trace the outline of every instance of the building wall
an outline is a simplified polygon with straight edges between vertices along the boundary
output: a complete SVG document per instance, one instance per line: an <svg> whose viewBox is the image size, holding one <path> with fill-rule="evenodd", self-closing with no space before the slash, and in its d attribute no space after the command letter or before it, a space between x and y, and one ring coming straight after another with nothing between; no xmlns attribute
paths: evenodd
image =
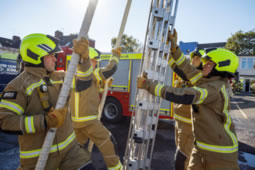
<svg viewBox="0 0 255 170"><path fill-rule="evenodd" d="M238 69L240 80L241 81L243 82L243 90L248 92L250 91L251 81L254 80L255 80L255 56L239 56L240 60L239 61L239 67Z"/></svg>

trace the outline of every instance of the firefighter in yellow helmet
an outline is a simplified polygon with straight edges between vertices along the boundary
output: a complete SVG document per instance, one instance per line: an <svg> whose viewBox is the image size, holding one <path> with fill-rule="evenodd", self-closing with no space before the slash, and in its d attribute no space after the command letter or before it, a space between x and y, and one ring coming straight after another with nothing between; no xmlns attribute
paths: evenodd
<svg viewBox="0 0 255 170"><path fill-rule="evenodd" d="M71 96L73 103L71 103L72 120L75 132L79 143L82 146L87 142L88 138L93 141L102 154L105 162L108 169L115 170L119 170L123 167L117 155L116 155L113 144L111 140L111 134L103 125L98 119L98 109L100 101L100 96L99 92L100 88L104 86L104 80L112 76L117 69L117 65L121 54L121 48L117 48L112 50L112 56L109 61L108 65L102 68L96 67L97 63L98 55L92 54L93 50L90 50L90 57L84 62L89 65L88 69L82 72L78 71L76 75L82 79L76 82L76 87L78 91ZM83 51L84 48L81 46L76 46L79 48L74 48L74 51ZM76 44L75 40L73 44ZM81 93L77 92L81 91Z"/></svg>
<svg viewBox="0 0 255 170"><path fill-rule="evenodd" d="M229 169L239 169L238 162L238 141L235 132L233 123L229 114L230 108L230 100L228 88L229 88L229 77L233 77L238 67L239 61L238 57L230 51L222 48L206 49L202 59L204 63L202 73L201 71L202 77L195 84L195 86L186 88L175 88L156 83L144 77L139 76L137 79L137 84L138 88L144 89L157 96L160 96L165 99L175 103L186 104L190 104L194 105L192 112L193 129L195 141L188 167L191 170L197 170L212 169L216 170ZM189 66L190 64L181 52L179 48L172 38L171 41L171 53L179 68L186 73L187 73L184 68L187 67L191 70L197 69Z"/></svg>
<svg viewBox="0 0 255 170"><path fill-rule="evenodd" d="M64 78L64 72L55 72L55 63L56 61L55 54L61 52L61 48L57 39L51 36L42 34L30 34L23 38L20 48L20 51L22 59L25 64L24 71L6 86L0 100L0 125L1 131L12 134L19 134L20 162L19 170L31 170L35 168L46 134L50 128L57 128L56 136L52 145L45 169L58 169L62 170L77 169L84 169L88 170L93 168L90 159L90 154L79 146L79 145L75 138L75 134L73 130L70 114L67 110L66 106L59 109L54 109L57 101ZM82 59L89 57L80 53L79 53ZM78 66L82 67L82 63Z"/></svg>
<svg viewBox="0 0 255 170"><path fill-rule="evenodd" d="M174 106L175 129L175 141L176 145L175 162L175 170L182 170L187 169L188 164L191 153L193 147L194 139L192 131L191 109L191 105L183 104L179 104L175 103ZM186 77L180 71L175 63L173 63L169 66L174 70L175 70L177 75L179 75L176 81L175 86L176 88L191 87L192 87L192 85ZM200 49L195 49L194 51L190 53L191 62L193 66L200 70L202 69L202 64L201 57L204 53L204 50Z"/></svg>

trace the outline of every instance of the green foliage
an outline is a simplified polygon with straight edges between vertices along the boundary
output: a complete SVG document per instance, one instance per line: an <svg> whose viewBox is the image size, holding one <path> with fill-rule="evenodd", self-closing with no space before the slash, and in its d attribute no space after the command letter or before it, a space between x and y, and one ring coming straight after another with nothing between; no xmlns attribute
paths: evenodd
<svg viewBox="0 0 255 170"><path fill-rule="evenodd" d="M235 54L240 55L255 55L255 28L254 30L246 32L241 31L241 30L232 35L230 38L228 38L225 48L226 48L234 52Z"/></svg>
<svg viewBox="0 0 255 170"><path fill-rule="evenodd" d="M131 36L129 36L125 34L123 34L121 42L122 52L130 53L135 52L137 52L138 48L142 46L141 45L138 40L134 38ZM111 43L112 47L114 47L116 43L117 39L115 36L113 39L112 37Z"/></svg>

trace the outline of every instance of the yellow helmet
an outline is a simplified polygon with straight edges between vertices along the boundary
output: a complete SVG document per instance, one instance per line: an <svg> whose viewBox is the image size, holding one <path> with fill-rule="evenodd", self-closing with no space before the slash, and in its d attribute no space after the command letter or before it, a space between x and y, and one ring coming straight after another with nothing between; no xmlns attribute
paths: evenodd
<svg viewBox="0 0 255 170"><path fill-rule="evenodd" d="M89 48L89 53L90 59L95 59L99 60L100 58L100 53L101 55L100 51L97 50L97 49L90 47Z"/></svg>
<svg viewBox="0 0 255 170"><path fill-rule="evenodd" d="M38 65L42 63L42 62L41 58L48 55L53 53L57 53L62 52L62 50L59 44L59 43L58 39L49 35L48 35L36 33L34 34L30 34L23 38L21 44L20 48L20 52L22 59L25 63L29 63L34 65Z"/></svg>
<svg viewBox="0 0 255 170"><path fill-rule="evenodd" d="M237 55L236 55L232 52L226 49L222 48L209 48L211 49L206 49L205 52L204 56L202 58L203 62L210 60L214 62L216 64L215 69L216 71L224 73L227 73L233 76L234 76L236 72L239 65L239 59Z"/></svg>
<svg viewBox="0 0 255 170"><path fill-rule="evenodd" d="M202 57L204 55L205 51L202 49L196 49L190 53L191 60L195 55L196 55L200 57Z"/></svg>

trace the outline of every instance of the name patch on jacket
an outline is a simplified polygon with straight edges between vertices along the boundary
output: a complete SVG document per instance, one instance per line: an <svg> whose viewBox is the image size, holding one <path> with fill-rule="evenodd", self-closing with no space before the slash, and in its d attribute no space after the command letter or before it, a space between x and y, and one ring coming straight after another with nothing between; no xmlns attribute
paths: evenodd
<svg viewBox="0 0 255 170"><path fill-rule="evenodd" d="M1 99L16 99L17 93L16 91L10 91L6 92L3 92Z"/></svg>

